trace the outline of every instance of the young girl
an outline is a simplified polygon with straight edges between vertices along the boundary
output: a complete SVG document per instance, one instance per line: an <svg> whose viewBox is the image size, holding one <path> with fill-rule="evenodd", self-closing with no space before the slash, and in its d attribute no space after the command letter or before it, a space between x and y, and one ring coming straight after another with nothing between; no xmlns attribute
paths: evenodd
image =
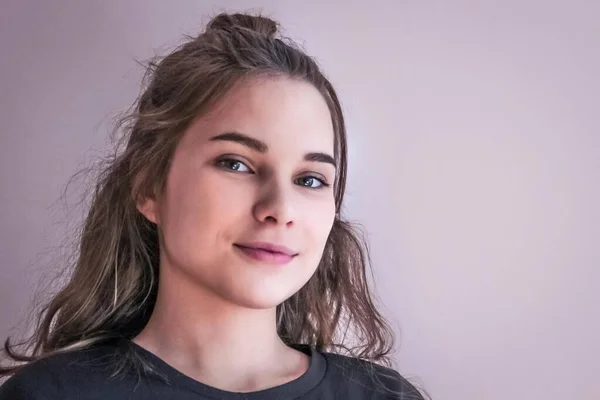
<svg viewBox="0 0 600 400"><path fill-rule="evenodd" d="M389 366L394 335L372 302L366 275L368 257L362 239L341 216L347 168L346 132L338 96L313 60L291 43L277 37L277 23L265 17L242 14L220 14L201 33L149 68L147 84L132 114L125 119L126 147L102 169L81 234L75 268L65 287L44 308L24 354L7 340L4 348L11 365L3 365L0 375L11 376L0 388L0 399L347 399L423 399L418 391ZM348 327L354 336L350 341L344 337Z"/></svg>

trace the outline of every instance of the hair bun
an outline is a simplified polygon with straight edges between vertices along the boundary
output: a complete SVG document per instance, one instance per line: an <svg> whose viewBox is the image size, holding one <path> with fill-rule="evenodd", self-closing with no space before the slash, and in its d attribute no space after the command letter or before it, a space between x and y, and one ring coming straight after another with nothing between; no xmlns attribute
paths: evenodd
<svg viewBox="0 0 600 400"><path fill-rule="evenodd" d="M221 13L212 19L207 25L206 31L212 31L221 30L230 32L237 29L246 29L268 37L274 37L278 31L278 23L272 19L258 15L254 15L238 13L233 14Z"/></svg>

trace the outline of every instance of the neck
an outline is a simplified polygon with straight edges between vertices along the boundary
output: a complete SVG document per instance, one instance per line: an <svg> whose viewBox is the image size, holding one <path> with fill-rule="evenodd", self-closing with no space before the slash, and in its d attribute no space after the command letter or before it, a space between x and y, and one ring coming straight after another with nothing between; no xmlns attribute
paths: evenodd
<svg viewBox="0 0 600 400"><path fill-rule="evenodd" d="M228 302L206 288L201 288L197 283L168 272L162 269L157 300L149 322L140 334L133 339L135 343L153 353L178 370L193 378L216 387L238 391L251 391L273 386L300 376L308 366L308 357L286 346L278 335L276 327L276 309L250 309Z"/></svg>

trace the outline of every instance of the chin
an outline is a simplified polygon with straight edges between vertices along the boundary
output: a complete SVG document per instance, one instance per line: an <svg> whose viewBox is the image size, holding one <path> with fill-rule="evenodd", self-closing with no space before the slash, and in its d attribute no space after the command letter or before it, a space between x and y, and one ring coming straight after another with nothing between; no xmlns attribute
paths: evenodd
<svg viewBox="0 0 600 400"><path fill-rule="evenodd" d="M291 288L284 290L281 285L272 284L268 289L260 285L256 285L253 289L237 290L224 294L229 301L241 307L258 310L275 308L297 292Z"/></svg>
<svg viewBox="0 0 600 400"><path fill-rule="evenodd" d="M278 306L299 291L316 271L308 268L303 264L304 260L298 260L284 267L268 265L249 265L245 259L242 263L230 263L231 270L227 275L233 278L227 284L220 287L221 296L231 302L239 306L251 309L269 309Z"/></svg>
<svg viewBox="0 0 600 400"><path fill-rule="evenodd" d="M240 293L233 298L231 300L240 306L251 309L259 310L275 308L289 298L292 295L282 295L278 293L274 293L270 295L267 293L263 293L259 295L258 294L251 296L240 296Z"/></svg>

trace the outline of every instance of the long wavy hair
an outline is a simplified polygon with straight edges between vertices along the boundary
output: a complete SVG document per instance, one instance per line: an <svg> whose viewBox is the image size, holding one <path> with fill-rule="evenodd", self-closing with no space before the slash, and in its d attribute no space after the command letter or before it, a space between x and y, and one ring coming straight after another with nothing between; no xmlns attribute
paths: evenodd
<svg viewBox="0 0 600 400"><path fill-rule="evenodd" d="M32 335L21 343L11 344L9 336L3 348L11 365L0 366L0 377L12 374L28 363L55 354L85 348L112 338L134 338L148 322L155 303L159 276L159 234L157 226L146 219L135 207L141 200L162 193L175 148L183 133L193 120L204 114L239 81L253 78L286 77L310 82L322 94L330 110L335 136L335 156L339 163L334 187L336 216L319 265L315 273L303 288L277 307L277 329L282 340L289 344L307 344L321 351L344 353L385 366L392 366L390 353L394 350L394 334L384 317L377 309L369 282L369 254L362 232L343 218L342 210L347 170L347 139L342 109L335 91L314 60L292 41L280 36L277 22L263 16L244 14L219 14L208 23L204 32L195 37L186 37L186 41L167 56L154 59L148 63L140 95L128 113L119 120L115 129L119 134L113 154L99 163L89 208L76 237L77 248L72 262L65 266L68 270L67 282L39 310ZM349 330L352 334L351 341L344 338Z"/></svg>

